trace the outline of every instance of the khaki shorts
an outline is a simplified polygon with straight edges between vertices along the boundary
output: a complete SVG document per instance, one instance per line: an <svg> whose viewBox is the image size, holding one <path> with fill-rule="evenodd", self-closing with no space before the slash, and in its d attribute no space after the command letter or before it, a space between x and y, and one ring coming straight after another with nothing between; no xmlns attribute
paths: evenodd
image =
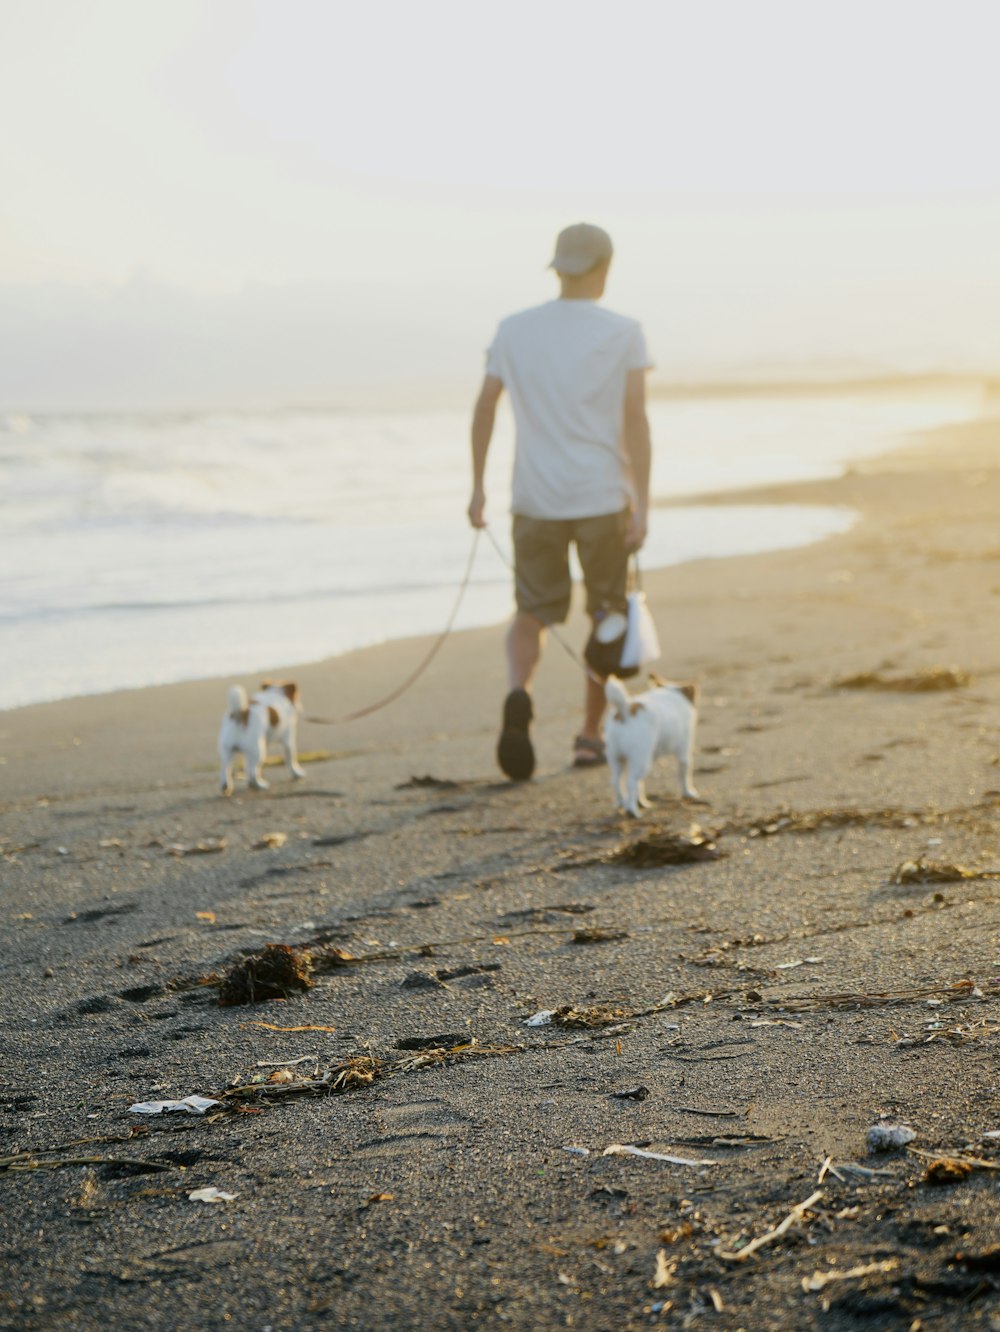
<svg viewBox="0 0 1000 1332"><path fill-rule="evenodd" d="M518 610L530 614L545 624L563 623L568 616L572 587L569 563L569 546L575 543L584 578L587 612L592 615L603 607L623 611L626 605L629 555L623 543L629 520L628 509L618 513L568 520L539 519L517 514L513 516L513 538L515 558L515 590Z"/></svg>

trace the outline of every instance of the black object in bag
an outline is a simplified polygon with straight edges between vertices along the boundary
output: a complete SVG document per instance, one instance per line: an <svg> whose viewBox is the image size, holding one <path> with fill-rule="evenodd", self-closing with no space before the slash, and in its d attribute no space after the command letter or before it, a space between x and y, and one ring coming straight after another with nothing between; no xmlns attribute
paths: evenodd
<svg viewBox="0 0 1000 1332"><path fill-rule="evenodd" d="M628 678L639 673L639 666L625 667L621 666L621 656L625 644L627 629L627 616L622 612L606 606L595 614L593 628L584 650L585 661L595 673L603 678L613 674L619 678Z"/></svg>

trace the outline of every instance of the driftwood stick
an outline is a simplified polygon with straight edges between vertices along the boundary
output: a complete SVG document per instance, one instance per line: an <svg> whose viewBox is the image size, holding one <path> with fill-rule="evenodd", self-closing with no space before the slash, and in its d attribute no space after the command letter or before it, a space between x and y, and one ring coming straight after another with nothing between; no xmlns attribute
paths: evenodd
<svg viewBox="0 0 1000 1332"><path fill-rule="evenodd" d="M792 1210L778 1226L753 1240L738 1251L719 1251L719 1257L727 1261L742 1262L759 1250L780 1238L793 1226L804 1221L806 1212L811 1208L824 1196L822 1190L817 1190L801 1203L795 1206Z"/></svg>

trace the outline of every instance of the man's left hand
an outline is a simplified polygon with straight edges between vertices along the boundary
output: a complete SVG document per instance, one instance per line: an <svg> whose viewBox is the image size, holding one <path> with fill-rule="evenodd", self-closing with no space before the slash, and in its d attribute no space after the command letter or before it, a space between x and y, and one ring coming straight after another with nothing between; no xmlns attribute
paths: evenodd
<svg viewBox="0 0 1000 1332"><path fill-rule="evenodd" d="M480 487L475 487L472 496L467 512L471 526L476 529L481 529L486 526L485 511L486 499L484 490Z"/></svg>

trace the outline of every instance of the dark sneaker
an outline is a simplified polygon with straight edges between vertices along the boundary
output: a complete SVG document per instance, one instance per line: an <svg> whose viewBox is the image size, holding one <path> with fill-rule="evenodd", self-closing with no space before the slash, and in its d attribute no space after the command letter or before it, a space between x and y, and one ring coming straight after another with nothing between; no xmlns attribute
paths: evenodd
<svg viewBox="0 0 1000 1332"><path fill-rule="evenodd" d="M535 765L535 756L529 733L529 727L533 714L531 698L524 689L515 689L509 693L504 703L502 728L497 747L497 760L502 771L513 781L526 781L532 776Z"/></svg>

